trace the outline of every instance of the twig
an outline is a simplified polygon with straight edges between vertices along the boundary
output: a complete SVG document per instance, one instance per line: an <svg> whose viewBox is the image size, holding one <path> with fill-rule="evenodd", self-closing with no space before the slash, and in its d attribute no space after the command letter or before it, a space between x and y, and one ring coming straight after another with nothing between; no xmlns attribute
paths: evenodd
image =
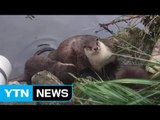
<svg viewBox="0 0 160 120"><path fill-rule="evenodd" d="M115 33L108 28L109 27L103 26L103 27L103 28L113 35Z"/></svg>
<svg viewBox="0 0 160 120"><path fill-rule="evenodd" d="M114 32L109 29L108 26L111 25L115 24L117 27L117 23L122 22L124 22L129 23L127 21L131 20L132 19L140 18L143 16L140 15L136 15L138 16L132 16L128 18L124 19L118 19L120 20L115 19L108 23L104 24L99 23L99 26L108 31L109 33L114 34ZM98 32L100 31L95 31Z"/></svg>
<svg viewBox="0 0 160 120"><path fill-rule="evenodd" d="M121 22L126 22L132 19L141 18L143 16L139 15L136 15L138 16L132 16L128 18L124 19L116 20L111 21L110 23L102 24L100 22L99 26L104 28L105 27L109 27L107 26L111 25Z"/></svg>

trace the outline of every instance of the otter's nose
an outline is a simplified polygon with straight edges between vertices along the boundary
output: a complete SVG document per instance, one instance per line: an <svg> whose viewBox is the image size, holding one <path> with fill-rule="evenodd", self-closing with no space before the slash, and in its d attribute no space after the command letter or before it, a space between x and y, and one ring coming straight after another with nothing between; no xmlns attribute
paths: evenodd
<svg viewBox="0 0 160 120"><path fill-rule="evenodd" d="M98 47L95 47L94 50L97 51L98 49Z"/></svg>

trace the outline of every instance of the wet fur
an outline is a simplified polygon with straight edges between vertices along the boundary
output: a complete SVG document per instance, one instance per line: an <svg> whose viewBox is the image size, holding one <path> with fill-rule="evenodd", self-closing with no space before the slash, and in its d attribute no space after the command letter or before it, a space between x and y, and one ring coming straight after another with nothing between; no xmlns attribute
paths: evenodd
<svg viewBox="0 0 160 120"><path fill-rule="evenodd" d="M116 79L128 79L126 78L130 79L128 78L135 79L142 79L142 80L144 79L149 80L150 78L149 74L147 73L143 67L139 66L130 65L128 66L127 66L120 68L116 74ZM138 84L125 84L126 86L131 88L135 90L139 90L146 87L148 85Z"/></svg>
<svg viewBox="0 0 160 120"><path fill-rule="evenodd" d="M42 57L37 55L36 55L32 57L28 60L27 61L25 65L25 71L24 69L25 73L24 71L25 78L27 82L27 84L31 84L31 77L36 73L41 71L46 70L57 76L64 84L71 84L75 81L74 80L69 74L68 76L68 73L72 73L76 75L77 75L77 71L76 67L72 64L65 64L60 62L54 61L50 60L52 59Z"/></svg>
<svg viewBox="0 0 160 120"><path fill-rule="evenodd" d="M82 71L89 68L91 70L99 73L100 72L101 72L102 67L104 67L107 63L108 65L108 58L111 57L112 52L109 47L108 47L102 43L98 37L91 35L78 35L69 38L63 41L59 46L56 51L56 60L62 62L67 63L71 63L75 65L77 67L78 71ZM93 54L91 53L96 53L94 50L95 49L97 49L98 47L97 54Z"/></svg>
<svg viewBox="0 0 160 120"><path fill-rule="evenodd" d="M124 67L119 69L119 70L116 74L116 79L133 78L134 80L134 78L145 79L149 79L149 75L148 74L142 67L138 66L131 65L129 66L124 66Z"/></svg>

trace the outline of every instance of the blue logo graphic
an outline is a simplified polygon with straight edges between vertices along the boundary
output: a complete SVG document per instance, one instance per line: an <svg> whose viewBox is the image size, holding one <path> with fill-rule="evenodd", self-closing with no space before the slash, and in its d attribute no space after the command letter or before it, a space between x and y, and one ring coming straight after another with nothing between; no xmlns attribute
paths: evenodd
<svg viewBox="0 0 160 120"><path fill-rule="evenodd" d="M30 85L0 85L0 102L32 102L33 100L33 96L32 93L33 95L32 89L34 88Z"/></svg>

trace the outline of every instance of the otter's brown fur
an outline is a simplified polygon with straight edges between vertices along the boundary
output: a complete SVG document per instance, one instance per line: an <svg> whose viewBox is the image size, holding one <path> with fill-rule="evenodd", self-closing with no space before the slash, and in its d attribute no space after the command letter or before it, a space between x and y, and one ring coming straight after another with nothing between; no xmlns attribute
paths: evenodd
<svg viewBox="0 0 160 120"><path fill-rule="evenodd" d="M86 66L90 68L92 67L86 56L84 52L84 47L90 42L92 46L89 47L91 47L95 44L92 44L96 41L97 37L89 35L77 35L79 36L74 36L67 39L62 42L59 46L56 51L56 60L59 61L63 62L64 63L72 63L76 66L78 70L82 70L86 68Z"/></svg>
<svg viewBox="0 0 160 120"><path fill-rule="evenodd" d="M119 70L116 74L116 79L132 78L135 79L133 78L145 79L149 79L149 76L147 72L141 67L140 66L128 65L129 66L125 66L120 69Z"/></svg>
<svg viewBox="0 0 160 120"><path fill-rule="evenodd" d="M144 67L138 66L131 65L123 67L116 73L116 79L128 79L126 78L131 79L142 79L149 80L150 78L149 74L145 71L146 70L142 68ZM148 86L147 85L139 84L133 84L129 83L131 84L127 83L129 84L125 84L126 86L131 88L135 90L139 90L144 88Z"/></svg>
<svg viewBox="0 0 160 120"><path fill-rule="evenodd" d="M77 70L75 66L76 65L70 64L64 64L60 62L54 61L50 60L52 59L42 57L37 55L35 55L28 60L27 61L25 65L24 74L25 76L24 77L27 82L27 84L31 84L31 77L36 73L41 71L46 70L57 76L64 84L71 84L75 81L74 80L70 75L67 74L69 73L73 73L71 74L77 75Z"/></svg>
<svg viewBox="0 0 160 120"><path fill-rule="evenodd" d="M88 56L86 56L86 52L91 51L95 52L98 55L93 54L93 56L97 56L97 58L99 57L98 54L102 51L101 49L101 45L100 47L99 42L105 46L107 50L102 54L108 57L105 58L107 59L103 59L99 58L99 61L103 61L100 63L97 62L96 64L94 63L97 66L101 66L102 63L103 65L102 66L105 66L105 61L107 64L107 60L111 55L112 51L99 40L101 39L97 37L92 35L76 35L78 36L74 36L67 39L62 42L61 43L57 49L56 52L56 57L53 58L57 61L59 61L65 63L71 63L75 65L79 71L81 71L87 68L93 69L92 70L97 72L97 71L94 65L92 64L94 60L96 57L93 59L91 58L92 61L89 60ZM86 51L85 50L86 48ZM91 56L92 58L92 55Z"/></svg>

